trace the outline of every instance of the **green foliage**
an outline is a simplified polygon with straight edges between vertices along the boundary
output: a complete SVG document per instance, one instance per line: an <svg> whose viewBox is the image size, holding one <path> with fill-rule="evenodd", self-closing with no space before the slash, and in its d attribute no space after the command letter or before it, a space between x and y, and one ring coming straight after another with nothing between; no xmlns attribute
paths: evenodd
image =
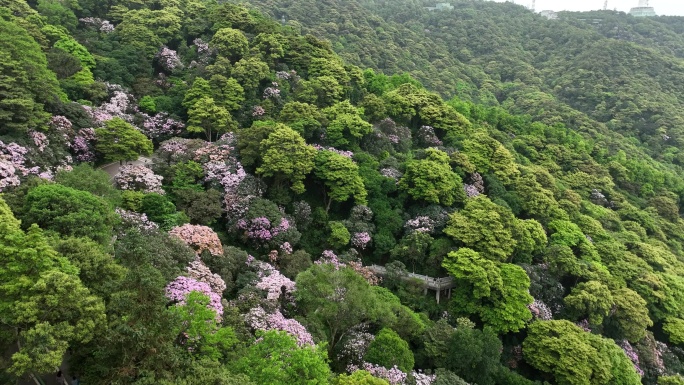
<svg viewBox="0 0 684 385"><path fill-rule="evenodd" d="M377 296L365 279L347 267L337 269L331 264L314 265L297 276L296 283L298 289L295 293L297 304L304 314L307 326L312 330L321 330L328 345L328 352L333 351L337 345L350 329L363 322L374 322L385 316L387 309L383 307Z"/></svg>
<svg viewBox="0 0 684 385"><path fill-rule="evenodd" d="M242 31L231 28L222 28L215 33L209 45L216 50L218 54L234 61L241 59L244 56L248 49L248 43L247 39Z"/></svg>
<svg viewBox="0 0 684 385"><path fill-rule="evenodd" d="M678 344L684 344L684 320L677 318L669 318L665 320L663 326L663 330L668 336L671 343Z"/></svg>
<svg viewBox="0 0 684 385"><path fill-rule="evenodd" d="M324 183L325 189L326 210L329 210L332 201L341 202L345 202L352 196L356 204L367 204L366 198L367 194L362 179L359 174L359 166L349 158L331 151L321 150L316 153L314 160L314 175Z"/></svg>
<svg viewBox="0 0 684 385"><path fill-rule="evenodd" d="M260 148L262 155L262 165L256 169L257 174L274 177L278 180L290 182L291 188L295 193L300 194L305 191L304 180L314 166L314 158L316 154L316 150L311 146L307 145L303 138L295 131L286 126L282 126L274 131L265 139L261 141Z"/></svg>
<svg viewBox="0 0 684 385"><path fill-rule="evenodd" d="M110 176L105 172L101 170L95 169L87 163L83 163L73 167L71 171L61 170L55 176L55 183L78 190L90 192L92 194L108 201L113 204L118 203L121 199L121 192L115 189L112 185Z"/></svg>
<svg viewBox="0 0 684 385"><path fill-rule="evenodd" d="M351 238L351 236L348 230L342 222L334 221L329 222L330 234L328 238L328 243L332 246L336 248L342 248L347 245L348 245Z"/></svg>
<svg viewBox="0 0 684 385"><path fill-rule="evenodd" d="M607 324L611 328L609 331L619 338L624 338L630 341L635 342L640 340L645 336L646 328L652 326L653 322L649 317L646 305L646 301L635 292L627 288L622 288L612 292L615 310L607 320Z"/></svg>
<svg viewBox="0 0 684 385"><path fill-rule="evenodd" d="M150 155L153 150L152 142L131 125L120 118L115 118L106 122L104 127L95 130L97 140L96 149L102 156L104 160L110 162L135 160L141 155Z"/></svg>
<svg viewBox="0 0 684 385"><path fill-rule="evenodd" d="M48 69L45 55L38 44L25 28L16 23L13 17L5 18L0 16L0 75L0 91L4 95L0 104L0 134L24 132L30 129L42 128L50 116L42 109L46 103L55 103L62 95L55 74Z"/></svg>
<svg viewBox="0 0 684 385"><path fill-rule="evenodd" d="M500 367L499 359L502 346L500 341L494 332L487 328L483 330L474 329L473 327L466 324L461 324L456 329L448 342L448 358L445 367L467 381L478 381L478 384L489 385L494 385L494 378L493 377Z"/></svg>
<svg viewBox="0 0 684 385"><path fill-rule="evenodd" d="M371 343L364 357L365 361L383 366L389 369L395 366L404 372L408 372L413 369L414 363L414 358L407 342L402 339L396 332L388 328L383 328Z"/></svg>
<svg viewBox="0 0 684 385"><path fill-rule="evenodd" d="M463 191L461 178L450 169L448 155L440 150L431 148L426 150L426 158L419 160L411 160L406 166L406 172L399 182L399 187L404 190L414 199L449 206L465 199L465 194Z"/></svg>
<svg viewBox="0 0 684 385"><path fill-rule="evenodd" d="M16 346L17 350L12 356L9 372L19 377L29 373L49 373L60 364L70 343L88 343L106 320L102 300L91 294L78 278L78 270L66 259L58 255L48 244L39 228L33 224L26 233L19 228L19 224L4 201L0 199L0 289L0 309L3 335L10 339L3 342Z"/></svg>
<svg viewBox="0 0 684 385"><path fill-rule="evenodd" d="M614 342L586 332L570 322L562 319L552 321L539 321L530 325L528 335L523 344L523 351L526 361L536 368L552 374L558 383L567 384L607 384L611 383L632 384L640 384L640 378L629 360Z"/></svg>
<svg viewBox="0 0 684 385"><path fill-rule="evenodd" d="M604 317L608 315L613 305L613 299L609 289L606 285L596 281L583 282L574 287L569 295L564 298L564 301L572 318L579 319L586 316L591 324L598 325L602 324Z"/></svg>
<svg viewBox="0 0 684 385"><path fill-rule="evenodd" d="M368 372L364 370L357 370L350 375L342 374L332 380L332 385L387 385L389 384L386 380L374 377Z"/></svg>
<svg viewBox="0 0 684 385"><path fill-rule="evenodd" d="M36 223L42 229L54 231L64 236L88 237L101 243L105 244L109 242L112 234L112 227L115 222L115 217L108 203L88 192L78 190L57 184L42 185L30 190L26 197L23 210L22 221L26 227Z"/></svg>
<svg viewBox="0 0 684 385"><path fill-rule="evenodd" d="M523 269L518 266L504 263L498 264L484 258L474 250L461 247L458 251L449 253L445 258L442 265L456 280L456 285L452 297L452 308L458 313L467 315L476 314L488 326L498 332L519 331L532 316L527 306L534 300L528 293L530 282L529 278Z"/></svg>
<svg viewBox="0 0 684 385"><path fill-rule="evenodd" d="M485 195L467 200L464 209L451 215L444 233L450 236L463 245L479 252L487 258L496 261L506 261L516 248L517 240L513 237L515 228L520 225L511 211L490 201Z"/></svg>
<svg viewBox="0 0 684 385"><path fill-rule="evenodd" d="M193 133L204 133L208 141L210 142L221 134L237 128L237 124L226 108L218 105L214 99L209 97L203 97L194 102L188 111L188 122L187 131Z"/></svg>
<svg viewBox="0 0 684 385"><path fill-rule="evenodd" d="M330 370L327 364L327 353L319 346L312 346L298 347L294 338L283 332L269 331L262 334L261 340L253 344L243 352L240 358L229 365L235 372L245 374L256 383L263 384L283 385L290 384L301 384L322 385L327 384L330 376Z"/></svg>

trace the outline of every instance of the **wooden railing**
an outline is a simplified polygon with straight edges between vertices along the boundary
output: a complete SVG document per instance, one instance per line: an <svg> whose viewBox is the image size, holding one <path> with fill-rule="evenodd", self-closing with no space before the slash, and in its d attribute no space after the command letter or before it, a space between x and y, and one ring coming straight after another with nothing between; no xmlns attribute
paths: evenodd
<svg viewBox="0 0 684 385"><path fill-rule="evenodd" d="M456 286L455 281L453 277L446 277L436 278L424 275L413 273L407 273L403 275L402 279L407 280L411 279L423 282L426 294L428 289L436 291L436 297L437 303L439 303L441 291L446 291L449 299L451 296L451 289ZM377 265L369 265L368 268L376 274L380 276L384 276L388 273L385 267Z"/></svg>

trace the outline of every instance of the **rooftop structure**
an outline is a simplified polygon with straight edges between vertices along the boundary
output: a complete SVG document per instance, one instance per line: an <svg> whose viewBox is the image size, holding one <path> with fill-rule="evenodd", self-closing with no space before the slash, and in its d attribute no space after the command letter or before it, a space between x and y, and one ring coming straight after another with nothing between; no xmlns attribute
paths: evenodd
<svg viewBox="0 0 684 385"><path fill-rule="evenodd" d="M433 11L437 11L452 10L455 8L449 3L437 3L435 7L426 7L428 10Z"/></svg>
<svg viewBox="0 0 684 385"><path fill-rule="evenodd" d="M555 11L551 10L544 10L540 12L541 17L542 16L545 17L550 20L554 20L558 19L558 15Z"/></svg>
<svg viewBox="0 0 684 385"><path fill-rule="evenodd" d="M629 14L635 17L645 17L656 16L654 8L649 6L649 0L639 0L638 6L630 9Z"/></svg>

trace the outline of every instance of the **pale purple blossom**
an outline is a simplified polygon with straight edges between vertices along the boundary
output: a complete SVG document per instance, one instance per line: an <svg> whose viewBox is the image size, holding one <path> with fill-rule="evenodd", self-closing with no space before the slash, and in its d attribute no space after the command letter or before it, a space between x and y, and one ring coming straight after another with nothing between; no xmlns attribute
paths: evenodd
<svg viewBox="0 0 684 385"><path fill-rule="evenodd" d="M436 135L433 127L424 125L418 130L417 134L417 138L420 144L426 147L438 147L443 145L442 141Z"/></svg>
<svg viewBox="0 0 684 385"><path fill-rule="evenodd" d="M266 111L265 110L262 106L257 106L259 105L255 106L254 106L252 110L252 116L255 117L259 117L265 115Z"/></svg>
<svg viewBox="0 0 684 385"><path fill-rule="evenodd" d="M289 242L285 242L280 246L280 250L285 254L292 254L293 250L293 249L290 243Z"/></svg>
<svg viewBox="0 0 684 385"><path fill-rule="evenodd" d="M170 118L167 113L162 112L152 116L141 112L140 115L143 119L143 123L141 128L141 132L151 139L156 139L160 137L167 137L179 134L185 126L183 122Z"/></svg>
<svg viewBox="0 0 684 385"><path fill-rule="evenodd" d="M281 294L291 294L296 289L295 282L284 276L277 270L273 268L268 275L264 275L255 286L259 289L263 290L267 292L267 299L272 301L280 299Z"/></svg>
<svg viewBox="0 0 684 385"><path fill-rule="evenodd" d="M417 216L417 217L407 220L404 226L407 233L416 232L422 232L430 234L434 232L436 225L435 221L431 218L427 216Z"/></svg>
<svg viewBox="0 0 684 385"><path fill-rule="evenodd" d="M463 184L463 189L465 193L467 198L474 198L480 195L480 193L477 188L473 185L469 184Z"/></svg>
<svg viewBox="0 0 684 385"><path fill-rule="evenodd" d="M340 150L333 147L323 146L322 146L318 144L314 144L313 146L316 150L323 151L330 151L347 158L353 158L354 154L352 151Z"/></svg>
<svg viewBox="0 0 684 385"><path fill-rule="evenodd" d="M195 291L208 296L210 300L208 307L217 313L217 318L220 318L223 313L223 306L221 302L221 296L214 292L208 284L189 277L180 276L167 285L165 290L167 299L176 302L180 305L184 305L187 297L190 292Z"/></svg>
<svg viewBox="0 0 684 385"><path fill-rule="evenodd" d="M182 69L183 65L176 51L170 49L166 46L162 46L160 50L155 56L156 60L165 71L171 72L178 69Z"/></svg>
<svg viewBox="0 0 684 385"><path fill-rule="evenodd" d="M85 18L80 18L79 21L85 24L93 26L101 32L106 33L110 33L114 31L115 27L110 21L99 18L91 17L87 17Z"/></svg>
<svg viewBox="0 0 684 385"><path fill-rule="evenodd" d="M49 145L49 141L46 135L40 132L33 131L29 131L29 135L37 148L39 152L43 152L47 147Z"/></svg>
<svg viewBox="0 0 684 385"><path fill-rule="evenodd" d="M117 187L122 190L130 190L141 191L147 193L154 193L163 194L165 193L162 187L162 181L163 177L155 174L151 169L143 165L124 165L119 169L119 173L115 175L114 180Z"/></svg>
<svg viewBox="0 0 684 385"><path fill-rule="evenodd" d="M94 147L96 140L95 132L93 128L85 128L80 130L71 143L71 148L78 161L83 162L92 162L96 159Z"/></svg>
<svg viewBox="0 0 684 385"><path fill-rule="evenodd" d="M531 312L534 317L538 319L545 320L552 320L553 315L549 307L545 303L540 300L535 299L532 304L526 305Z"/></svg>
<svg viewBox="0 0 684 385"><path fill-rule="evenodd" d="M186 269L190 277L204 283L208 284L213 292L221 296L226 288L225 282L220 275L211 272L208 266L201 260L199 256L196 256L195 260L191 262Z"/></svg>
<svg viewBox="0 0 684 385"><path fill-rule="evenodd" d="M361 366L353 365L348 365L347 370L350 374L358 370L364 370L368 372L375 377L381 378L386 380L392 385L405 385L407 378L407 374L403 372L396 366L390 369L388 369L382 366L365 362Z"/></svg>
<svg viewBox="0 0 684 385"><path fill-rule="evenodd" d="M400 171L394 168L390 167L385 167L380 170L380 174L385 177L388 178L398 181L403 175Z"/></svg>
<svg viewBox="0 0 684 385"><path fill-rule="evenodd" d="M314 341L311 335L302 324L295 320L284 317L280 311L276 310L273 314L268 314L262 307L257 307L250 310L244 317L247 322L253 329L262 331L275 330L283 331L292 336L296 339L299 346L313 345Z"/></svg>
<svg viewBox="0 0 684 385"><path fill-rule="evenodd" d="M123 224L128 227L134 227L142 231L151 231L158 230L159 228L158 224L150 220L145 213L138 213L131 211L125 210L120 208L116 208L115 211L120 217Z"/></svg>
<svg viewBox="0 0 684 385"><path fill-rule="evenodd" d="M639 367L640 362L638 354L629 342L625 339L618 341L618 346L620 346L624 352L627 357L631 360L638 374L643 377L644 371Z"/></svg>
<svg viewBox="0 0 684 385"><path fill-rule="evenodd" d="M273 87L268 87L264 89L263 96L264 99L275 98L279 98L280 96L280 89Z"/></svg>
<svg viewBox="0 0 684 385"><path fill-rule="evenodd" d="M360 232L354 234L351 239L351 243L353 246L362 250L366 250L365 249L371 241L371 235L366 232Z"/></svg>

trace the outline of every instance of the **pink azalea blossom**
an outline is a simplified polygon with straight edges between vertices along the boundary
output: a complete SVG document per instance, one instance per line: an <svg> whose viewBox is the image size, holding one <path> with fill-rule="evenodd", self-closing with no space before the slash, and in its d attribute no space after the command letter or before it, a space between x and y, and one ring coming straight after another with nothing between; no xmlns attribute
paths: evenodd
<svg viewBox="0 0 684 385"><path fill-rule="evenodd" d="M174 227L169 233L169 234L178 238L193 248L199 253L205 250L209 251L212 255L216 255L218 256L223 254L222 246L217 234L209 227L200 225L184 224L185 225Z"/></svg>
<svg viewBox="0 0 684 385"><path fill-rule="evenodd" d="M196 291L209 297L210 301L208 307L217 313L217 318L221 317L223 313L223 306L221 302L221 296L211 290L211 288L207 283L201 282L195 279L183 276L180 276L166 286L166 297L170 300L176 302L180 305L184 305L189 292Z"/></svg>

